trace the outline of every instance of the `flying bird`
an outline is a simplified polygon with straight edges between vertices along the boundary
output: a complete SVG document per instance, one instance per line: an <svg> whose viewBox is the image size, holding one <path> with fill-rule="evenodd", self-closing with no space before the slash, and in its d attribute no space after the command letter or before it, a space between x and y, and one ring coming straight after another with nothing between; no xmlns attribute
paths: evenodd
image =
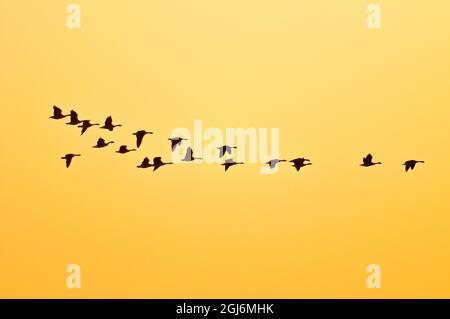
<svg viewBox="0 0 450 319"><path fill-rule="evenodd" d="M265 163L268 164L271 169L274 169L278 163L282 162L286 162L286 160L273 159Z"/></svg>
<svg viewBox="0 0 450 319"><path fill-rule="evenodd" d="M230 154L232 153L232 149L236 149L237 147L226 145L224 145L217 148L218 150L219 148L219 158L222 158L226 153Z"/></svg>
<svg viewBox="0 0 450 319"><path fill-rule="evenodd" d="M116 151L116 153L125 154L129 152L136 151L136 149L131 149L129 150L126 145L122 145L122 147L121 145L118 151Z"/></svg>
<svg viewBox="0 0 450 319"><path fill-rule="evenodd" d="M194 157L193 155L193 151L191 147L188 147L187 150L185 157L180 161L189 162L196 160L200 160L203 158L198 157Z"/></svg>
<svg viewBox="0 0 450 319"><path fill-rule="evenodd" d="M363 164L359 165L365 167L370 167L375 165L382 164L381 162L373 162L372 160L373 158L371 154L370 153L365 157L363 159Z"/></svg>
<svg viewBox="0 0 450 319"><path fill-rule="evenodd" d="M147 168L152 167L152 164L150 164L150 161L148 157L146 157L141 164L142 165L137 166L137 168L141 168L143 169Z"/></svg>
<svg viewBox="0 0 450 319"><path fill-rule="evenodd" d="M104 139L103 138L99 138L96 145L92 147L95 148L103 148L109 145L109 144L113 144L114 142L115 141L111 141L106 143Z"/></svg>
<svg viewBox="0 0 450 319"><path fill-rule="evenodd" d="M71 116L69 114L65 115L62 114L62 110L58 107L56 106L57 105L53 106L53 115L49 118L57 120L62 119L66 117Z"/></svg>
<svg viewBox="0 0 450 319"><path fill-rule="evenodd" d="M69 168L71 164L74 157L78 157L82 155L78 154L66 154L65 156L60 159L62 159L66 161L66 167Z"/></svg>
<svg viewBox="0 0 450 319"><path fill-rule="evenodd" d="M139 148L140 147L145 136L145 135L149 134L153 134L153 132L148 132L144 130L140 130L132 134L135 135L137 140L136 141L137 148Z"/></svg>
<svg viewBox="0 0 450 319"><path fill-rule="evenodd" d="M161 160L161 157L154 157L153 162L154 163L150 165L153 166L153 171L157 170L160 167L166 165L170 165L174 163L170 162L166 163Z"/></svg>
<svg viewBox="0 0 450 319"><path fill-rule="evenodd" d="M113 131L115 127L119 127L123 126L121 124L115 125L113 124L113 120L111 116L109 116L105 121L105 122L104 126L100 127L103 129L106 129L110 131Z"/></svg>
<svg viewBox="0 0 450 319"><path fill-rule="evenodd" d="M295 167L298 172L302 167L310 165L313 165L311 164L309 159L301 158L297 158L289 161L289 162L293 163L292 167Z"/></svg>
<svg viewBox="0 0 450 319"><path fill-rule="evenodd" d="M90 123L90 120L83 120L81 125L77 126L80 128L82 128L81 135L83 135L90 127L94 126L98 126L101 124L96 123L94 124Z"/></svg>
<svg viewBox="0 0 450 319"><path fill-rule="evenodd" d="M409 169L414 170L416 164L419 163L426 163L423 161L413 160L410 160L406 161L403 165L405 166L405 170L407 173Z"/></svg>
<svg viewBox="0 0 450 319"><path fill-rule="evenodd" d="M181 144L183 140L187 140L187 139L180 137L175 137L167 139L171 141L171 148L173 152L175 150L177 146Z"/></svg>
<svg viewBox="0 0 450 319"><path fill-rule="evenodd" d="M78 115L77 112L76 112L72 110L70 113L70 122L66 123L68 125L78 125L82 123L83 122L78 119Z"/></svg>
<svg viewBox="0 0 450 319"><path fill-rule="evenodd" d="M245 164L242 162L234 162L234 160L232 159L226 159L228 160L224 160L226 161L220 165L223 165L225 167L225 171L226 171L232 166L240 164Z"/></svg>

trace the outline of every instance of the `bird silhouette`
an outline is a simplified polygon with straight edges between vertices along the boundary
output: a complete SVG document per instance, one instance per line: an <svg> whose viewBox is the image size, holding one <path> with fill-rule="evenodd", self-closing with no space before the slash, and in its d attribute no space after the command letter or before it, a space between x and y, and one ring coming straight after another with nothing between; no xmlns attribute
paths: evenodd
<svg viewBox="0 0 450 319"><path fill-rule="evenodd" d="M99 138L96 145L92 147L95 148L103 148L109 145L110 144L112 144L116 142L112 141L106 143L104 139L103 138Z"/></svg>
<svg viewBox="0 0 450 319"><path fill-rule="evenodd" d="M419 163L426 163L423 161L413 160L409 160L405 162L404 163L403 165L405 166L405 170L407 173L409 169L414 170L416 164Z"/></svg>
<svg viewBox="0 0 450 319"><path fill-rule="evenodd" d="M141 168L143 169L147 168L152 167L152 164L150 164L150 161L148 157L146 157L141 164L142 165L137 166L137 168Z"/></svg>
<svg viewBox="0 0 450 319"><path fill-rule="evenodd" d="M295 167L298 172L302 167L310 165L313 165L311 164L309 159L301 158L297 158L289 161L289 162L293 163L292 167Z"/></svg>
<svg viewBox="0 0 450 319"><path fill-rule="evenodd" d="M66 117L71 116L69 114L65 115L62 114L62 110L58 107L56 106L57 105L53 106L53 115L49 118L57 120L62 119Z"/></svg>
<svg viewBox="0 0 450 319"><path fill-rule="evenodd" d="M274 169L278 163L282 162L286 162L286 160L273 159L265 163L268 164L271 169Z"/></svg>
<svg viewBox="0 0 450 319"><path fill-rule="evenodd" d="M65 124L70 125L78 125L82 123L83 122L78 119L78 115L77 112L76 112L72 110L70 113L70 121L67 123Z"/></svg>
<svg viewBox="0 0 450 319"><path fill-rule="evenodd" d="M66 167L69 168L71 164L74 157L78 157L82 155L78 154L66 154L65 156L60 159L62 159L66 161Z"/></svg>
<svg viewBox="0 0 450 319"><path fill-rule="evenodd" d="M225 171L226 171L232 166L240 164L245 164L242 162L236 162L232 159L226 159L228 160L224 160L226 161L220 165L223 165L225 167Z"/></svg>
<svg viewBox="0 0 450 319"><path fill-rule="evenodd" d="M198 157L194 157L193 155L193 151L191 147L188 147L186 153L185 157L180 161L189 162L196 160L200 160L203 158Z"/></svg>
<svg viewBox="0 0 450 319"><path fill-rule="evenodd" d="M149 134L153 134L153 132L148 132L144 130L140 130L132 134L136 136L136 143L138 149L140 147L145 136L145 135Z"/></svg>
<svg viewBox="0 0 450 319"><path fill-rule="evenodd" d="M219 149L219 158L222 158L226 153L230 154L232 153L232 149L236 149L237 147L226 145L221 146L216 148Z"/></svg>
<svg viewBox="0 0 450 319"><path fill-rule="evenodd" d="M113 131L115 127L119 127L123 126L121 124L115 125L113 124L113 120L111 116L109 116L105 121L105 122L104 126L100 127L103 129L106 129L110 131Z"/></svg>
<svg viewBox="0 0 450 319"><path fill-rule="evenodd" d="M181 144L183 140L187 140L187 139L180 137L175 137L167 139L171 141L171 148L173 152L175 150L177 146Z"/></svg>
<svg viewBox="0 0 450 319"><path fill-rule="evenodd" d="M129 150L126 145L122 145L122 147L121 145L118 151L116 151L116 153L125 154L129 152L136 151L136 149L131 149Z"/></svg>
<svg viewBox="0 0 450 319"><path fill-rule="evenodd" d="M173 164L172 162L168 162L166 163L161 160L161 157L154 157L153 162L154 163L150 165L153 166L153 171L155 171L160 167L165 165L169 165Z"/></svg>
<svg viewBox="0 0 450 319"><path fill-rule="evenodd" d="M360 166L366 167L370 167L376 165L383 164L380 162L373 162L372 160L373 158L371 154L370 153L365 157L363 158L363 162Z"/></svg>
<svg viewBox="0 0 450 319"><path fill-rule="evenodd" d="M81 135L83 135L90 127L94 126L98 126L101 124L96 123L94 124L90 123L90 120L83 120L81 125L77 126L80 128L82 128Z"/></svg>

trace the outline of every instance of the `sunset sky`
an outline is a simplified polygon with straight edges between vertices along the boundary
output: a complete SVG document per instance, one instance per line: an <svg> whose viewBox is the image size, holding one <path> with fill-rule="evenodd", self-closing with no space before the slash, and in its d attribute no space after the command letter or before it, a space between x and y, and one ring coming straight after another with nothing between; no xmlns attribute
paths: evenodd
<svg viewBox="0 0 450 319"><path fill-rule="evenodd" d="M368 0L273 1L239 0L133 0L129 1L77 0L81 10L81 30L66 27L68 0L11 1L0 0L0 150L0 298L390 298L397 297L450 298L450 2L445 0L416 1L377 1L382 7L382 29L370 30L366 25ZM174 128L194 129L194 120L201 120L204 128L279 128L281 158L309 157L314 164L298 172L284 162L276 175L260 175L261 164L244 164L225 172L220 164L179 164L153 171L136 169L145 156L170 160L169 138ZM94 127L81 136L80 130L49 118L54 104L101 124L108 115L124 126L111 133ZM133 132L140 129L155 131L137 152L121 155L113 153L120 144L135 145ZM78 263L82 274L82 289L66 288L66 266ZM382 289L368 289L366 266L377 263L382 269ZM369 151L383 164L369 169L358 166ZM91 149L100 136L117 143L103 150ZM82 153L68 170L60 158L67 153ZM406 174L402 163L410 158L426 161Z"/></svg>

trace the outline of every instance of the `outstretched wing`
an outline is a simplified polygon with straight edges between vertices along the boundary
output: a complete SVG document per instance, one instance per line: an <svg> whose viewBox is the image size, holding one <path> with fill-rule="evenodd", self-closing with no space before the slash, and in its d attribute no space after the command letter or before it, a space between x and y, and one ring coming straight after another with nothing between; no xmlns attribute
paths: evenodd
<svg viewBox="0 0 450 319"><path fill-rule="evenodd" d="M161 158L162 157L155 157L154 156L153 163L155 166L159 166L163 164Z"/></svg>
<svg viewBox="0 0 450 319"><path fill-rule="evenodd" d="M105 126L108 127L112 125L112 118L110 115L105 121Z"/></svg>
<svg viewBox="0 0 450 319"><path fill-rule="evenodd" d="M81 134L82 135L86 132L89 127L88 123L84 122L82 126L81 125L82 129Z"/></svg>
<svg viewBox="0 0 450 319"><path fill-rule="evenodd" d="M78 121L78 116L77 112L76 112L72 110L70 113L71 122L78 122L79 120Z"/></svg>
<svg viewBox="0 0 450 319"><path fill-rule="evenodd" d="M69 168L71 164L73 157L71 156L67 156L67 154L65 158L66 162L66 167Z"/></svg>
<svg viewBox="0 0 450 319"><path fill-rule="evenodd" d="M62 116L62 111L59 107L55 106L53 106L53 110L54 116Z"/></svg>
<svg viewBox="0 0 450 319"><path fill-rule="evenodd" d="M171 139L171 145L172 151L174 151L178 144L181 143L181 140L177 139Z"/></svg>
<svg viewBox="0 0 450 319"><path fill-rule="evenodd" d="M373 158L371 154L370 153L364 158L363 159L363 163L365 164L369 164L371 163Z"/></svg>
<svg viewBox="0 0 450 319"><path fill-rule="evenodd" d="M268 162L270 168L273 169L276 167L277 163L277 162L276 160L272 160Z"/></svg>
<svg viewBox="0 0 450 319"><path fill-rule="evenodd" d="M219 158L220 158L224 157L227 150L227 147L226 146L222 146L217 148L219 151Z"/></svg>
<svg viewBox="0 0 450 319"><path fill-rule="evenodd" d="M416 163L413 161L407 161L404 163L405 167L405 171L408 172L411 168L411 170L414 169Z"/></svg>
<svg viewBox="0 0 450 319"><path fill-rule="evenodd" d="M138 149L141 146L144 136L145 135L139 134L139 131L136 135L137 142L136 143Z"/></svg>
<svg viewBox="0 0 450 319"><path fill-rule="evenodd" d="M145 167L150 165L150 161L149 158L146 157L143 161L141 165L141 166Z"/></svg>
<svg viewBox="0 0 450 319"><path fill-rule="evenodd" d="M193 159L193 151L191 147L188 147L186 153L185 157L184 157L183 161L192 161Z"/></svg>

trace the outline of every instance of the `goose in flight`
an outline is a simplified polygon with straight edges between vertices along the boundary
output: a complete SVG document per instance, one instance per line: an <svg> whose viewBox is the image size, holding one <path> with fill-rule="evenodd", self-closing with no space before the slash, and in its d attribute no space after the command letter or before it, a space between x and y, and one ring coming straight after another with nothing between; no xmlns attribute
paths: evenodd
<svg viewBox="0 0 450 319"><path fill-rule="evenodd" d="M188 147L187 150L185 157L180 161L189 162L196 160L200 160L203 158L198 157L194 157L193 155L193 151L191 147Z"/></svg>
<svg viewBox="0 0 450 319"><path fill-rule="evenodd" d="M228 160L224 160L226 161L220 165L223 165L225 167L225 171L226 171L232 166L240 164L245 164L242 162L234 162L234 160L232 159L226 159Z"/></svg>
<svg viewBox="0 0 450 319"><path fill-rule="evenodd" d="M123 146L120 146L119 150L115 152L121 154L125 154L129 152L136 151L136 149L131 149L129 150L126 145L121 145Z"/></svg>
<svg viewBox="0 0 450 319"><path fill-rule="evenodd" d="M90 120L83 120L81 125L77 126L80 128L82 128L81 135L83 135L90 127L94 126L98 126L101 124L96 123L94 124L90 123Z"/></svg>
<svg viewBox="0 0 450 319"><path fill-rule="evenodd" d="M231 155L232 151L232 149L236 149L237 147L226 145L221 146L216 148L219 150L219 158L221 158L227 153Z"/></svg>
<svg viewBox="0 0 450 319"><path fill-rule="evenodd" d="M286 160L273 159L269 161L264 164L268 164L271 169L274 169L277 165L278 163L282 162L286 162Z"/></svg>
<svg viewBox="0 0 450 319"><path fill-rule="evenodd" d="M78 157L82 155L78 154L66 154L65 156L60 159L62 159L66 161L66 167L69 168L71 164L74 157Z"/></svg>
<svg viewBox="0 0 450 319"><path fill-rule="evenodd" d="M103 148L109 145L109 144L113 144L114 142L115 141L111 141L106 143L104 139L103 138L99 138L96 145L92 147L95 148Z"/></svg>
<svg viewBox="0 0 450 319"><path fill-rule="evenodd" d="M180 137L175 137L167 139L171 141L171 148L173 152L175 150L177 146L181 144L183 140L187 140L187 139Z"/></svg>
<svg viewBox="0 0 450 319"><path fill-rule="evenodd" d="M153 166L153 171L155 171L160 167L165 165L169 165L173 164L172 162L168 162L166 163L161 160L161 157L154 157L153 162L154 163L150 165Z"/></svg>
<svg viewBox="0 0 450 319"><path fill-rule="evenodd" d="M293 163L292 167L295 167L298 172L302 167L310 165L313 165L311 164L309 159L301 158L297 158L289 161L289 162Z"/></svg>
<svg viewBox="0 0 450 319"><path fill-rule="evenodd" d="M119 127L123 126L121 124L115 125L113 124L113 120L111 116L109 116L105 121L105 122L104 126L100 127L103 129L106 129L110 131L113 131L115 127Z"/></svg>
<svg viewBox="0 0 450 319"><path fill-rule="evenodd" d="M413 160L410 160L406 161L403 165L405 166L405 170L407 173L409 169L414 170L415 167L417 163L426 163L423 161Z"/></svg>
<svg viewBox="0 0 450 319"><path fill-rule="evenodd" d="M149 134L153 134L153 132L148 132L144 130L140 130L132 134L136 136L136 143L138 149L141 145L145 136L145 135Z"/></svg>
<svg viewBox="0 0 450 319"><path fill-rule="evenodd" d="M363 158L363 162L360 166L366 167L370 167L376 165L383 164L380 162L373 162L372 160L373 158L371 154L370 153L365 157Z"/></svg>
<svg viewBox="0 0 450 319"><path fill-rule="evenodd" d="M65 124L70 125L78 125L82 123L83 122L78 119L78 115L77 112L76 112L72 110L70 113L70 121L67 123Z"/></svg>
<svg viewBox="0 0 450 319"><path fill-rule="evenodd" d="M140 165L136 167L139 168L145 169L153 166L152 165L151 163L150 165L150 161L148 157L146 157Z"/></svg>
<svg viewBox="0 0 450 319"><path fill-rule="evenodd" d="M62 110L58 107L56 106L57 105L53 106L53 115L49 118L57 120L62 119L66 117L71 116L69 114L65 115L62 114Z"/></svg>

